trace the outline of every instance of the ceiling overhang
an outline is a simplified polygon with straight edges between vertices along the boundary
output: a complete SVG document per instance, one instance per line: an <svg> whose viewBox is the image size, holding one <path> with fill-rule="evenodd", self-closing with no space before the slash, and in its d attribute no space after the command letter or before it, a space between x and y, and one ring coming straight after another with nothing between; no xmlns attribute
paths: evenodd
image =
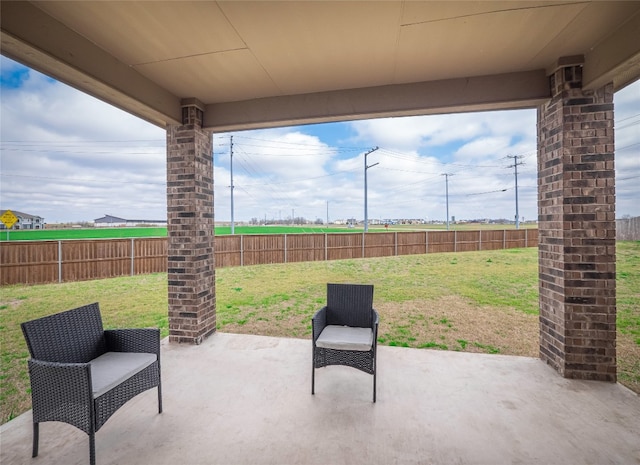
<svg viewBox="0 0 640 465"><path fill-rule="evenodd" d="M182 100L194 97L205 104L204 126L213 132L392 116L401 116L535 107L549 98L547 75L559 58L580 55L584 62L584 87L590 89L612 82L617 90L640 78L640 2L400 2L261 2L160 2L22 2L2 1L1 5L1 53L7 56L159 126L180 124ZM158 24L162 18L179 17L183 7L191 22L196 22L199 9L204 8L218 27L218 36L211 39L220 50L173 56L163 50L198 47L179 33L189 31L189 21ZM122 37L112 35L116 18L124 18ZM282 16L282 32L269 27L268 20ZM522 29L517 22L537 21L534 28ZM349 40L343 52L339 46L343 36ZM175 37L160 32L171 26ZM361 18L355 14L367 11L371 18ZM378 21L379 35L369 31ZM504 27L504 31L488 30L488 26ZM126 48L135 41L135 51ZM460 56L450 56L455 49Z"/></svg>

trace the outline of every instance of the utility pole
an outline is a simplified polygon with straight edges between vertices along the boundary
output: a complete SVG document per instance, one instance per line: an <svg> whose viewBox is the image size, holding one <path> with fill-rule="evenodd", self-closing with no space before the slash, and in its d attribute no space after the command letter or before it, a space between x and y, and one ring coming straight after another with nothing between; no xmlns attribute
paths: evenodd
<svg viewBox="0 0 640 465"><path fill-rule="evenodd" d="M230 190L231 188L230 194L231 222L231 234L233 235L235 230L234 225L234 195L233 172L233 137L231 134L230 139L230 175L231 181Z"/></svg>
<svg viewBox="0 0 640 465"><path fill-rule="evenodd" d="M326 201L326 224L328 227L329 221L329 201Z"/></svg>
<svg viewBox="0 0 640 465"><path fill-rule="evenodd" d="M446 226L447 232L450 228L449 218L449 214L448 185L448 178L449 176L453 176L453 173L444 173L441 175L445 176L446 192Z"/></svg>
<svg viewBox="0 0 640 465"><path fill-rule="evenodd" d="M515 216L515 223L516 229L519 229L519 224L520 224L519 220L518 189L518 173L517 166L525 164L522 162L518 162L518 155L508 156L508 158L514 158L514 164L509 166L509 168L513 167L515 175L515 209L516 207Z"/></svg>
<svg viewBox="0 0 640 465"><path fill-rule="evenodd" d="M368 233L368 216L367 193L367 170L370 168L379 164L378 162L368 166L367 163L367 156L378 149L377 145L376 147L370 150L364 154L364 231Z"/></svg>

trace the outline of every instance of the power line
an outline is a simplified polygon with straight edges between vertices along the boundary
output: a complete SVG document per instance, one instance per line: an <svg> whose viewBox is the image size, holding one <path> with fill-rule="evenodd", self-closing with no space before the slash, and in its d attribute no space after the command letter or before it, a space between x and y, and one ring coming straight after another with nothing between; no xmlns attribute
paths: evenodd
<svg viewBox="0 0 640 465"><path fill-rule="evenodd" d="M4 172L0 172L0 176L9 177L13 177L33 179L38 179L56 181L67 183L72 182L92 183L115 184L126 184L149 185L166 185L166 182L151 182L123 181L119 179L101 179L79 178L57 177L51 177L32 175L23 175Z"/></svg>
<svg viewBox="0 0 640 465"><path fill-rule="evenodd" d="M616 148L616 152L624 150L635 146L640 145L640 142L638 142L636 143L630 144L626 146Z"/></svg>
<svg viewBox="0 0 640 465"><path fill-rule="evenodd" d="M492 193L505 192L509 189L505 188L504 189L500 189L491 191L482 192L478 193L466 194L468 196L473 196L490 194Z"/></svg>
<svg viewBox="0 0 640 465"><path fill-rule="evenodd" d="M310 147L314 148L323 146L326 147L326 144L323 143L317 144L296 142L284 141L280 139L266 139L246 136L242 135L243 136L235 136L238 138L248 140L264 142L271 142L280 144L297 146ZM336 146L335 149L346 151L362 151L365 147L344 147ZM242 145L250 145L244 143Z"/></svg>
<svg viewBox="0 0 640 465"><path fill-rule="evenodd" d="M442 162L436 159L432 156L422 156L412 157L405 154L388 149L382 148L380 153L387 154L388 157L411 161L418 163L431 164L436 164L444 166L451 166L463 168L501 168L501 165L474 165L458 163L448 163Z"/></svg>
<svg viewBox="0 0 640 465"><path fill-rule="evenodd" d="M257 174L253 175L262 178L266 179L270 182L262 182L259 186L268 188L266 194L268 194L273 202L286 202L291 205L296 203L291 198L286 191L280 189L282 182L279 182L267 174L262 172L252 164L250 158L243 150L236 147L236 151L245 156L244 164L241 158L237 159L240 164L250 176L252 176L252 172ZM253 169L249 170L245 163L251 166Z"/></svg>
<svg viewBox="0 0 640 465"><path fill-rule="evenodd" d="M73 143L65 142L57 140L52 141L40 140L35 141L31 140L3 140L0 144L29 144L38 145L42 144L48 146L61 144L61 146L79 146L82 144L90 144L94 143L98 144L113 143L136 143L143 142L166 143L165 139L152 139L146 140L142 139L142 140L91 140L81 141L77 143Z"/></svg>
<svg viewBox="0 0 640 465"><path fill-rule="evenodd" d="M615 123L619 123L630 119L636 118L636 117L640 116L640 113L622 119L616 120L615 119Z"/></svg>
<svg viewBox="0 0 640 465"><path fill-rule="evenodd" d="M621 181L633 179L640 178L640 175L635 175L637 176L632 176L621 178L617 178L616 176L616 181Z"/></svg>
<svg viewBox="0 0 640 465"><path fill-rule="evenodd" d="M630 123L620 127L617 127L615 128L616 130L617 131L628 128L634 126L639 125L640 123L640 121L637 121Z"/></svg>

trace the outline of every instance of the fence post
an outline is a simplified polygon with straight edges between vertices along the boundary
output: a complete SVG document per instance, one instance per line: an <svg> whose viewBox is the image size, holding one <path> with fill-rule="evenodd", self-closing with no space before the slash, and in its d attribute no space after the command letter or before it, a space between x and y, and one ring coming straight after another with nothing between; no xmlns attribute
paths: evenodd
<svg viewBox="0 0 640 465"><path fill-rule="evenodd" d="M135 270L135 255L134 238L131 238L131 276L134 276Z"/></svg>
<svg viewBox="0 0 640 465"><path fill-rule="evenodd" d="M362 258L365 258L365 234L367 233L363 232L362 235Z"/></svg>
<svg viewBox="0 0 640 465"><path fill-rule="evenodd" d="M58 282L61 283L62 281L62 242L60 239L58 242Z"/></svg>
<svg viewBox="0 0 640 465"><path fill-rule="evenodd" d="M457 230L454 230L454 252L457 252Z"/></svg>
<svg viewBox="0 0 640 465"><path fill-rule="evenodd" d="M244 248L243 241L244 235L241 235L240 238L240 266L244 266Z"/></svg>
<svg viewBox="0 0 640 465"><path fill-rule="evenodd" d="M528 229L525 229L525 247L529 247L528 240Z"/></svg>
<svg viewBox="0 0 640 465"><path fill-rule="evenodd" d="M284 263L287 263L287 234L284 234Z"/></svg>
<svg viewBox="0 0 640 465"><path fill-rule="evenodd" d="M398 256L398 232L396 231L394 232L395 250L395 256Z"/></svg>
<svg viewBox="0 0 640 465"><path fill-rule="evenodd" d="M328 236L326 232L324 235L324 241L325 257L325 261L328 261Z"/></svg>
<svg viewBox="0 0 640 465"><path fill-rule="evenodd" d="M482 249L482 231L480 228L479 233L479 243L478 250L481 251Z"/></svg>
<svg viewBox="0 0 640 465"><path fill-rule="evenodd" d="M425 254L428 254L428 231L425 231Z"/></svg>
<svg viewBox="0 0 640 465"><path fill-rule="evenodd" d="M503 249L506 249L506 230L503 229Z"/></svg>

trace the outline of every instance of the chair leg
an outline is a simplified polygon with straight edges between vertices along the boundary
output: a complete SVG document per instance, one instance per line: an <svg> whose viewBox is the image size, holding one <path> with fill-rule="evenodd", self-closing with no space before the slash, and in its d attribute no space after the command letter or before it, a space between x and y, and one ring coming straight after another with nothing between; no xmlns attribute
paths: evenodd
<svg viewBox="0 0 640 465"><path fill-rule="evenodd" d="M161 383L159 383L158 386L158 412L161 413L162 413L163 409L162 408L162 394Z"/></svg>
<svg viewBox="0 0 640 465"><path fill-rule="evenodd" d="M315 358L312 354L312 388L311 392L313 396L315 394L314 389L315 391Z"/></svg>
<svg viewBox="0 0 640 465"><path fill-rule="evenodd" d="M32 457L36 457L38 456L39 436L39 423L35 422L33 424L33 440L32 453Z"/></svg>
<svg viewBox="0 0 640 465"><path fill-rule="evenodd" d="M374 370L373 377L373 403L377 402L376 401L376 373Z"/></svg>
<svg viewBox="0 0 640 465"><path fill-rule="evenodd" d="M95 442L95 432L93 432L89 434L90 445L89 443L90 449L90 465L95 465L96 463Z"/></svg>
<svg viewBox="0 0 640 465"><path fill-rule="evenodd" d="M376 393L377 387L376 383L377 371L377 358L376 349L374 346L373 359L373 401L375 404L376 400Z"/></svg>

